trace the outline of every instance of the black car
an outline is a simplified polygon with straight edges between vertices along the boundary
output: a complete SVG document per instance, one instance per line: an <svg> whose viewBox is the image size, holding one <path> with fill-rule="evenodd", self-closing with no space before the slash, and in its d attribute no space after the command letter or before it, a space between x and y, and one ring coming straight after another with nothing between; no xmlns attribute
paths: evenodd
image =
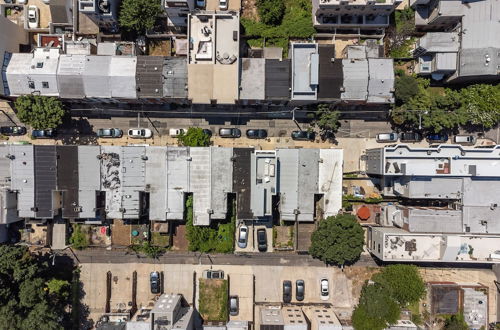
<svg viewBox="0 0 500 330"><path fill-rule="evenodd" d="M219 131L219 136L225 138L237 138L241 137L241 133L240 129L236 128L220 128Z"/></svg>
<svg viewBox="0 0 500 330"><path fill-rule="evenodd" d="M443 143L447 142L448 138L448 135L444 133L439 133L435 134L428 134L426 137L427 142L430 143Z"/></svg>
<svg viewBox="0 0 500 330"><path fill-rule="evenodd" d="M238 296L230 296L229 299L229 312L231 316L235 316L238 315L239 311L239 301Z"/></svg>
<svg viewBox="0 0 500 330"><path fill-rule="evenodd" d="M311 131L293 131L291 134L291 136L293 140L312 141L315 139L315 133Z"/></svg>
<svg viewBox="0 0 500 330"><path fill-rule="evenodd" d="M17 126L3 126L1 127L0 128L0 132L2 135L13 136L19 136L24 135L28 132L27 131L25 127Z"/></svg>
<svg viewBox="0 0 500 330"><path fill-rule="evenodd" d="M212 135L212 131L209 129L202 129L203 133L211 137Z"/></svg>
<svg viewBox="0 0 500 330"><path fill-rule="evenodd" d="M160 276L159 272L155 271L150 273L150 281L151 293L155 294L159 294L160 292Z"/></svg>
<svg viewBox="0 0 500 330"><path fill-rule="evenodd" d="M305 282L302 280L297 280L296 283L296 299L297 301L301 301L304 299L305 289Z"/></svg>
<svg viewBox="0 0 500 330"><path fill-rule="evenodd" d="M423 139L421 134L416 132L407 132L405 133L401 133L400 136L400 141L403 142L419 142Z"/></svg>
<svg viewBox="0 0 500 330"><path fill-rule="evenodd" d="M56 134L56 131L53 129L46 129L44 130L33 130L32 133L32 137L35 138L39 139L44 138L54 138Z"/></svg>
<svg viewBox="0 0 500 330"><path fill-rule="evenodd" d="M257 230L257 234L258 250L261 252L266 252L267 250L267 234L265 229L262 228Z"/></svg>
<svg viewBox="0 0 500 330"><path fill-rule="evenodd" d="M263 129L250 129L246 131L246 134L247 138L252 139L263 139L267 138L267 131Z"/></svg>
<svg viewBox="0 0 500 330"><path fill-rule="evenodd" d="M283 302L286 303L290 303L292 298L292 282L288 280L284 280L286 281L283 281Z"/></svg>

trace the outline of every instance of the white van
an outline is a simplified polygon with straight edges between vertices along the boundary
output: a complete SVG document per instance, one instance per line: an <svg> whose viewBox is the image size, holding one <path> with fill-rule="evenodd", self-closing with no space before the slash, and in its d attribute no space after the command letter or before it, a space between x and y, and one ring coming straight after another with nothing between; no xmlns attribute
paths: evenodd
<svg viewBox="0 0 500 330"><path fill-rule="evenodd" d="M454 137L454 143L466 146L473 146L476 142L476 137L471 135L458 135Z"/></svg>

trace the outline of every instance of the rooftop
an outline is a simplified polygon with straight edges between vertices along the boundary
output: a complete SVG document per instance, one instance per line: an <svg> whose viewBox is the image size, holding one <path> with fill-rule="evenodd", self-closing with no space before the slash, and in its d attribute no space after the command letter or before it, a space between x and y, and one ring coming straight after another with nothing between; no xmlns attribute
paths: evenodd
<svg viewBox="0 0 500 330"><path fill-rule="evenodd" d="M291 43L292 69L292 90L291 99L304 100L315 100L317 97L317 89L319 81L319 62L318 45L314 43Z"/></svg>
<svg viewBox="0 0 500 330"><path fill-rule="evenodd" d="M239 98L245 100L261 100L265 99L265 82L266 78L265 73L265 59L261 58L241 58L241 89L240 93Z"/></svg>

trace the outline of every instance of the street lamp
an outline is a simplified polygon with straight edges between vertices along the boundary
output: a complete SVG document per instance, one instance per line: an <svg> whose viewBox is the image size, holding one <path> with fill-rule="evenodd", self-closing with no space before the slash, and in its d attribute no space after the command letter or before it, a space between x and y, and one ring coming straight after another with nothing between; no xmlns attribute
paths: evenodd
<svg viewBox="0 0 500 330"><path fill-rule="evenodd" d="M424 115L425 113L425 115L429 113L428 112L427 110L421 111L423 110L416 110L419 111L419 130L423 129L422 128L421 122L422 120L422 111Z"/></svg>

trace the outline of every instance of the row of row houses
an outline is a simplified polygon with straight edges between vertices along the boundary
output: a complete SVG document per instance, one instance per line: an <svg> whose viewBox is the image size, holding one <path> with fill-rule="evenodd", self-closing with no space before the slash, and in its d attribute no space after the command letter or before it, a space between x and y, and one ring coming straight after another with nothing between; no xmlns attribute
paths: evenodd
<svg viewBox="0 0 500 330"><path fill-rule="evenodd" d="M282 220L314 221L317 215L317 201L321 199L322 216L335 215L341 207L342 149L280 149L269 151L258 151L251 148L115 146L62 146L2 145L0 149L0 168L2 216L0 223L7 224L24 219L50 219L57 217L78 221L101 221L106 218L113 219L148 219L154 221L183 220L187 193L193 195L194 225L209 225L212 220L226 219L229 194L234 194L237 205L237 218L242 220L255 219L269 219L273 214L273 198L279 198L280 211Z"/></svg>

